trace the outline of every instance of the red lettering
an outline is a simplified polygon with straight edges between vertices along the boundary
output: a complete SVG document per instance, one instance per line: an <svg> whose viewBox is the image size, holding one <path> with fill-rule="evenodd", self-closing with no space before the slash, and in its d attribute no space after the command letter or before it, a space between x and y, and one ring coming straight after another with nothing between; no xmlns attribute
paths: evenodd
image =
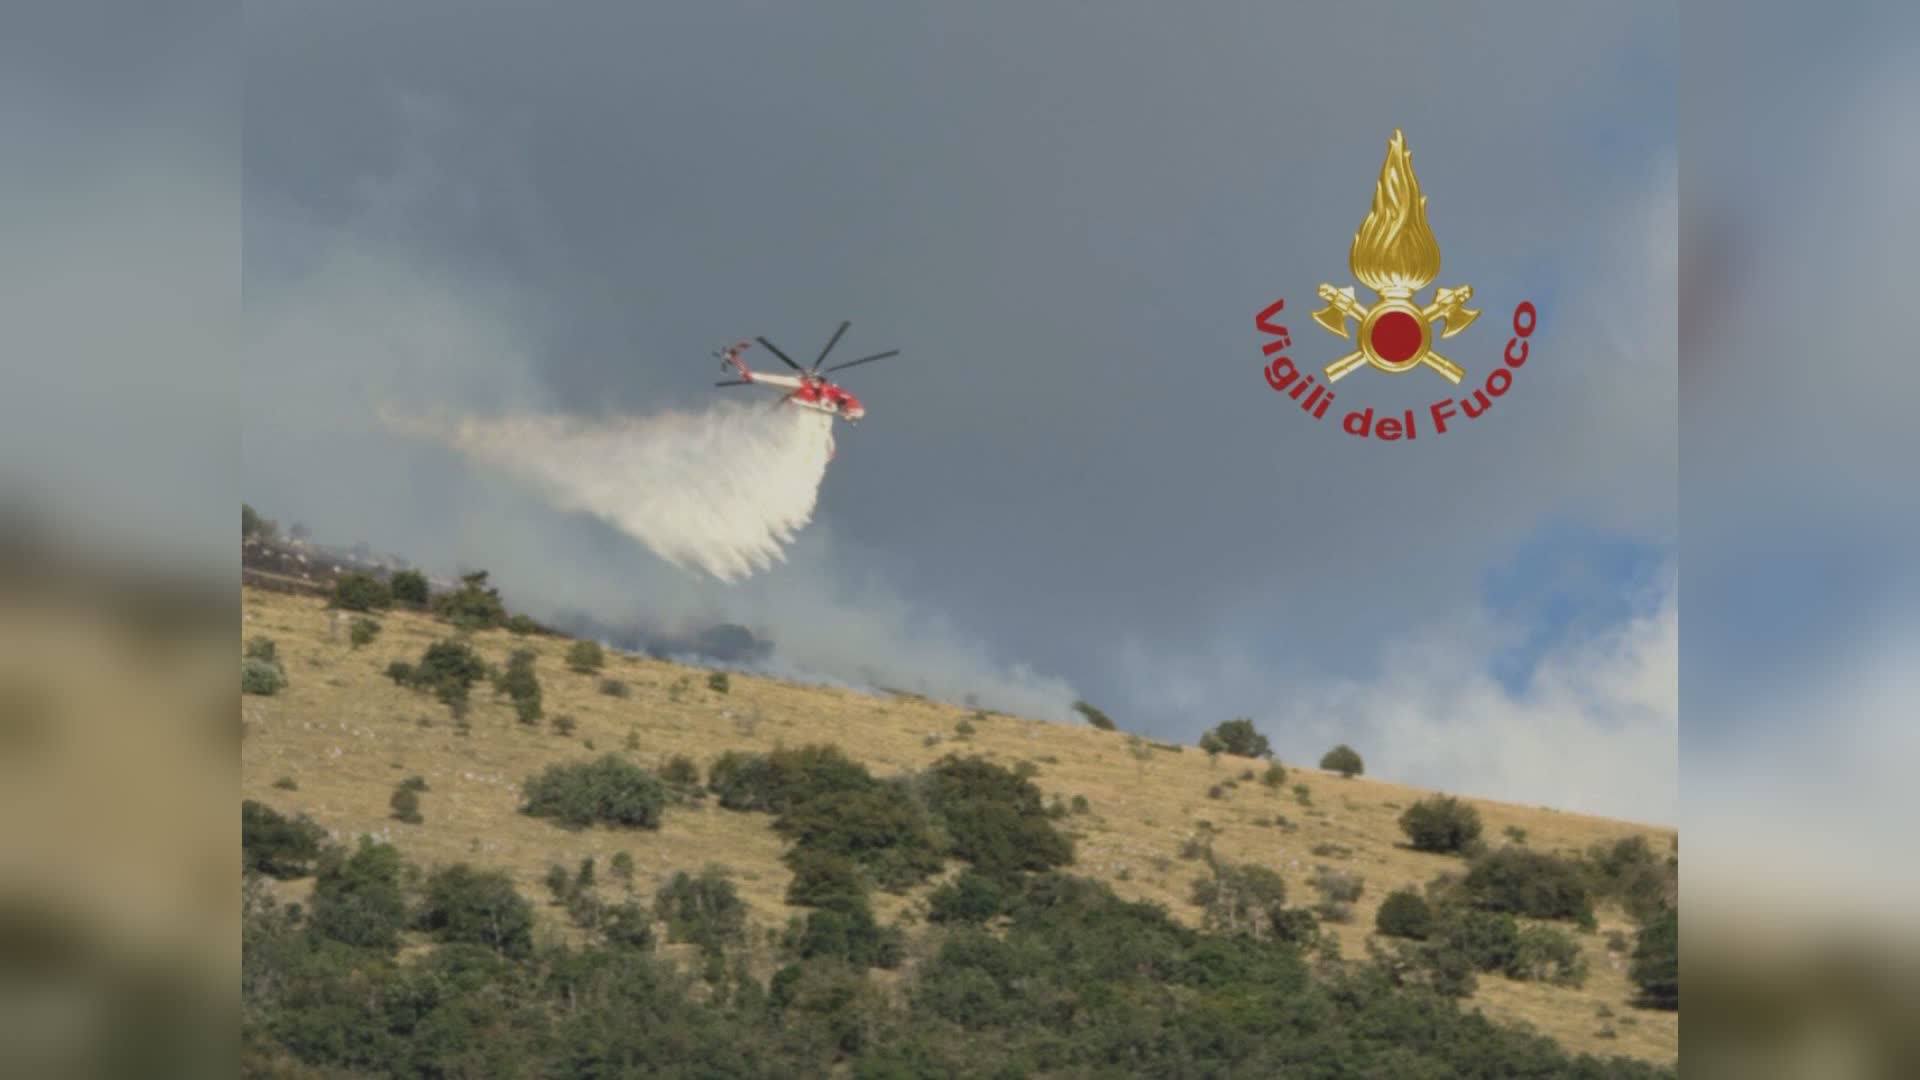
<svg viewBox="0 0 1920 1080"><path fill-rule="evenodd" d="M1536 325L1537 319L1537 313L1533 304L1529 301L1523 301L1515 310L1513 321L1514 332L1521 338L1529 337ZM1526 323L1524 327L1520 324L1523 313L1526 317Z"/></svg>
<svg viewBox="0 0 1920 1080"><path fill-rule="evenodd" d="M1448 398L1430 405L1430 414L1434 421L1436 433L1444 434L1447 429L1446 418L1455 415L1455 410L1447 407L1454 404L1453 399Z"/></svg>
<svg viewBox="0 0 1920 1080"><path fill-rule="evenodd" d="M1511 338L1506 349L1504 356L1506 362L1510 367L1517 368L1525 363L1528 355L1529 346L1526 341L1520 338ZM1513 353L1513 348L1516 343L1520 346L1520 352L1517 358Z"/></svg>
<svg viewBox="0 0 1920 1080"><path fill-rule="evenodd" d="M1286 334L1286 327L1271 323L1270 319L1284 309L1285 302L1283 298L1277 300L1258 315L1256 321L1257 330L1268 333L1281 334Z"/></svg>
<svg viewBox="0 0 1920 1080"><path fill-rule="evenodd" d="M1511 373L1503 368L1496 368L1491 372L1486 381L1486 391L1494 397L1502 396L1511 385L1512 381Z"/></svg>
<svg viewBox="0 0 1920 1080"><path fill-rule="evenodd" d="M1264 370L1267 383L1276 391L1282 391L1297 378L1298 373L1289 357L1282 357L1277 359Z"/></svg>
<svg viewBox="0 0 1920 1080"><path fill-rule="evenodd" d="M1471 418L1476 418L1483 414L1491 406L1484 391L1475 389L1472 402L1462 398L1461 405L1466 417Z"/></svg>
<svg viewBox="0 0 1920 1080"><path fill-rule="evenodd" d="M1372 421L1372 407L1368 407L1363 411L1353 411L1347 414L1342 424L1343 429L1348 434L1364 437L1368 436ZM1355 429L1355 421L1358 421L1358 430Z"/></svg>
<svg viewBox="0 0 1920 1080"><path fill-rule="evenodd" d="M1401 423L1398 419L1382 417L1377 426L1377 434L1380 439L1387 441L1397 441L1401 436Z"/></svg>

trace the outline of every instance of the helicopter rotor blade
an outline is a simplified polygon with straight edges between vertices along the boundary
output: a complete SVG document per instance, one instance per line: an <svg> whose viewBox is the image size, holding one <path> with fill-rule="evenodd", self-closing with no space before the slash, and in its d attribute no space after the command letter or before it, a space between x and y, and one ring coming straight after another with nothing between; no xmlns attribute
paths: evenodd
<svg viewBox="0 0 1920 1080"><path fill-rule="evenodd" d="M850 321L843 321L828 343L822 350L812 367L812 371L818 372L823 361L844 334L850 328Z"/></svg>
<svg viewBox="0 0 1920 1080"><path fill-rule="evenodd" d="M806 369L801 367L764 337L756 337L757 341L790 367L799 372L806 373Z"/></svg>
<svg viewBox="0 0 1920 1080"><path fill-rule="evenodd" d="M732 386L749 385L749 381L742 379L729 380L716 382L716 387L725 387Z"/></svg>
<svg viewBox="0 0 1920 1080"><path fill-rule="evenodd" d="M874 361L898 355L901 350L895 349L833 366L825 369L827 373Z"/></svg>

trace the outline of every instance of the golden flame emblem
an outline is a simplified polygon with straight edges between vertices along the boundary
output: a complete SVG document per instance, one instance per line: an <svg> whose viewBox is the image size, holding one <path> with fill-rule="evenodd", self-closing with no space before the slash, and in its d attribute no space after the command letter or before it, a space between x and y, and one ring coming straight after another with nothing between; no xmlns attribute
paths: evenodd
<svg viewBox="0 0 1920 1080"><path fill-rule="evenodd" d="M1326 366L1324 373L1330 383L1366 364L1388 373L1401 373L1425 365L1457 385L1465 375L1461 367L1432 350L1434 321L1443 324L1442 339L1464 330L1480 313L1463 307L1473 294L1470 286L1437 289L1432 304L1416 306L1411 297L1439 276L1440 249L1426 218L1426 197L1421 193L1402 131L1395 129L1375 187L1372 204L1352 242L1348 263L1354 278L1378 294L1381 300L1370 307L1360 305L1351 286L1338 289L1323 283L1317 293L1329 306L1313 315L1316 322L1339 337L1349 338L1348 319L1359 323L1358 349Z"/></svg>

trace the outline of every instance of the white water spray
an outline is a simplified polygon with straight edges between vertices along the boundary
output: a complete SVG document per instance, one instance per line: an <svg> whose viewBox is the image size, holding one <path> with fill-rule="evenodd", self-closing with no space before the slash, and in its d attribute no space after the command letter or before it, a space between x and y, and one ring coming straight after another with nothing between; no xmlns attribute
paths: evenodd
<svg viewBox="0 0 1920 1080"><path fill-rule="evenodd" d="M685 571L703 571L724 582L738 581L784 559L784 546L810 521L833 448L832 417L814 410L784 406L772 409L721 402L698 414L674 413L600 421L561 416L468 417L450 421L386 417L389 427L439 443L537 490L559 509L595 514L635 538L664 560Z"/></svg>

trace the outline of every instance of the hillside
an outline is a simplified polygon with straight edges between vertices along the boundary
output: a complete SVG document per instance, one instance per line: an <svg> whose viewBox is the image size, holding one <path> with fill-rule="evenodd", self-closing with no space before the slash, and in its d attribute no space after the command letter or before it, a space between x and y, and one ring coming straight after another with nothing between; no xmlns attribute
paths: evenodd
<svg viewBox="0 0 1920 1080"><path fill-rule="evenodd" d="M733 877L757 925L777 929L805 910L786 906L786 846L766 815L725 811L712 803L671 807L658 831L594 828L572 832L519 812L522 781L549 765L618 752L649 768L685 754L704 769L720 753L835 743L878 776L927 768L949 753L979 754L1008 767L1028 761L1046 798L1086 804L1056 822L1076 839L1074 874L1106 882L1120 897L1163 904L1179 921L1199 925L1191 884L1205 871L1189 842L1208 839L1218 859L1278 870L1294 903L1311 902L1310 874L1321 864L1365 878L1351 922L1330 925L1347 960L1364 963L1378 905L1389 892L1463 870L1461 858L1408 850L1397 822L1402 809L1431 792L1366 777L1347 778L1294 764L1279 788L1259 782L1267 762L1148 747L1123 733L1024 720L902 697L877 697L733 674L725 691L709 687L707 671L613 652L597 675L567 670L566 639L489 630L472 634L474 648L498 666L518 647L534 650L547 718L570 715L578 726L569 734L517 723L511 704L480 684L464 734L434 698L397 685L384 674L391 661L416 661L428 645L453 633L446 623L421 614L382 612L380 635L359 649L348 642L349 614L330 611L321 597L247 587L242 591L242 638L272 637L290 684L274 696L243 695L242 797L316 820L342 841L364 832L394 844L408 861L427 867L460 862L505 870L536 907L540 935L565 941L579 934L547 899L547 869L627 852L634 863L634 893L647 898L675 873L721 863ZM1603 904L1597 933L1575 933L1592 972L1578 989L1483 974L1469 1003L1500 1023L1529 1026L1574 1051L1671 1064L1678 1054L1678 1013L1635 1008L1624 955L1608 951L1608 931L1635 932L1624 912ZM1495 845L1521 834L1531 850L1576 852L1638 834L1663 857L1678 845L1674 830L1473 799ZM872 903L881 921L920 924L935 880L900 897L876 891ZM388 804L396 783L416 774L427 782L420 825L395 821ZM303 899L311 879L276 886L289 899ZM600 692L603 678L625 682L626 698ZM755 956L762 976L775 965L769 956ZM603 875L598 887L610 896L619 888Z"/></svg>

